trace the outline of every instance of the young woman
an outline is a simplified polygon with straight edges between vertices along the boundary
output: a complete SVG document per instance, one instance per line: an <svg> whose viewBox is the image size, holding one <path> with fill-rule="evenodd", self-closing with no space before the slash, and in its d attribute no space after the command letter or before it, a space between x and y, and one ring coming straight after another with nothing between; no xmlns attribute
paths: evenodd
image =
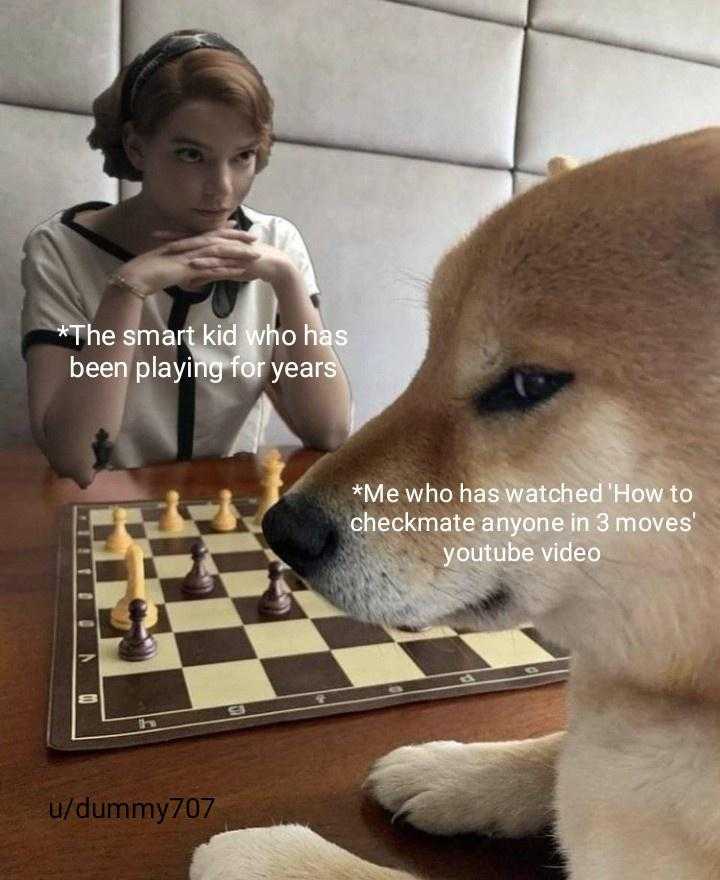
<svg viewBox="0 0 720 880"><path fill-rule="evenodd" d="M120 73L114 84L94 102L95 127L87 140L105 153L104 172L117 178L142 181L141 193L116 205L93 201L66 209L34 228L24 245L23 351L27 361L31 425L36 439L56 471L86 487L105 458L112 467L130 467L166 460L225 455L256 450L264 424L262 393L266 392L286 423L308 445L329 450L341 444L350 430L349 387L320 320L315 278L307 250L297 229L285 219L260 213L242 206L257 173L267 165L272 142L272 100L258 71L237 48L216 34L182 30L162 38ZM93 451L100 431L108 435L104 456Z"/></svg>

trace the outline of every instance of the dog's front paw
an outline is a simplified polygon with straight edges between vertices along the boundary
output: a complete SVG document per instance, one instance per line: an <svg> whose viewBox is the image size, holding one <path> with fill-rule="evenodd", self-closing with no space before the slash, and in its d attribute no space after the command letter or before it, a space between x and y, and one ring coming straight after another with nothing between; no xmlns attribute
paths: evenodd
<svg viewBox="0 0 720 880"><path fill-rule="evenodd" d="M241 829L218 834L196 849L190 868L190 880L273 880L283 878L304 878L303 869L326 855L325 849L339 849L324 840L308 828L300 825L280 825L272 827Z"/></svg>
<svg viewBox="0 0 720 880"><path fill-rule="evenodd" d="M326 841L307 827L296 825L280 825L272 827L243 829L218 834L196 849L191 862L189 880L336 880L339 876L356 880L412 880L408 875L373 865Z"/></svg>
<svg viewBox="0 0 720 880"><path fill-rule="evenodd" d="M393 820L400 818L419 829L434 834L447 835L470 833L515 837L536 833L551 821L555 774L554 765L561 733L540 739L503 743L463 744L456 742L437 742L399 748L378 761L372 768L365 785L380 804L393 813Z"/></svg>

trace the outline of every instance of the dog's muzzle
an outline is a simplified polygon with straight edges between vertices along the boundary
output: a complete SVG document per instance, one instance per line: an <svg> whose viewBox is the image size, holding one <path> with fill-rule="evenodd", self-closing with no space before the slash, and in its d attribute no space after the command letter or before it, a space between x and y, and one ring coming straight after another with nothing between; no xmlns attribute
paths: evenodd
<svg viewBox="0 0 720 880"><path fill-rule="evenodd" d="M272 550L298 574L304 577L311 577L332 559L337 550L339 538L338 531L332 520L319 505L306 495L299 492L284 497L267 511L262 521L262 530Z"/></svg>

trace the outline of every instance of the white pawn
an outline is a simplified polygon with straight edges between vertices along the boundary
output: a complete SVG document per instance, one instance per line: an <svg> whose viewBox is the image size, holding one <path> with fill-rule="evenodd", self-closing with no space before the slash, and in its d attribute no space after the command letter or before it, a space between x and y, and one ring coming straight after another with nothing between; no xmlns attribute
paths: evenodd
<svg viewBox="0 0 720 880"><path fill-rule="evenodd" d="M134 541L127 531L125 523L126 523L127 515L125 508L115 507L112 514L114 526L113 530L107 538L104 548L107 552L116 553L124 555L128 548Z"/></svg>
<svg viewBox="0 0 720 880"><path fill-rule="evenodd" d="M142 599L146 602L147 610L144 622L145 627L149 629L157 623L158 617L157 607L146 595L146 591L144 571L144 558L142 548L134 542L128 547L125 558L127 573L127 586L125 595L121 597L111 613L111 625L117 629L128 630L132 627L129 612L129 605L133 599Z"/></svg>
<svg viewBox="0 0 720 880"><path fill-rule="evenodd" d="M226 532L235 530L237 523L237 519L230 508L232 495L229 489L224 489L219 492L219 508L215 516L212 521L212 526L215 531Z"/></svg>
<svg viewBox="0 0 720 880"><path fill-rule="evenodd" d="M176 490L171 490L166 493L165 499L166 505L160 517L158 527L160 531L178 532L183 530L185 522L178 510L179 494Z"/></svg>

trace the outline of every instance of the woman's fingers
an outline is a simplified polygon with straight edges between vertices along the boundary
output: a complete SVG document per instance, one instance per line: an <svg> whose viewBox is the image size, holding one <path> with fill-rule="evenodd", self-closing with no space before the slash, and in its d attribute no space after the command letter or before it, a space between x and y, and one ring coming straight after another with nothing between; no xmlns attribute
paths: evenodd
<svg viewBox="0 0 720 880"><path fill-rule="evenodd" d="M200 287L213 281L224 280L236 280L241 281L246 280L245 276L247 270L234 265L225 264L214 267L202 269L191 279L190 284L194 287Z"/></svg>
<svg viewBox="0 0 720 880"><path fill-rule="evenodd" d="M256 236L242 230L230 229L220 229L200 236L188 237L178 237L176 233L165 231L158 231L153 234L159 241L168 241L163 250L165 254L181 253L186 251L213 244L219 241L230 241L251 244L258 240Z"/></svg>
<svg viewBox="0 0 720 880"><path fill-rule="evenodd" d="M223 259L215 257L200 257L190 260L190 266L197 268L213 268L226 265L227 261Z"/></svg>
<svg viewBox="0 0 720 880"><path fill-rule="evenodd" d="M177 238L190 237L197 237L195 236L189 236L187 231L177 230L167 228L165 229L156 230L151 233L153 236L166 237L168 236ZM237 221L228 218L218 229L227 229L241 231L237 225ZM202 233L203 235L209 233Z"/></svg>
<svg viewBox="0 0 720 880"><path fill-rule="evenodd" d="M234 274L241 274L249 270L251 266L246 265L217 258L207 258L191 262L191 268L197 270L198 274L207 272L212 274L221 271L228 271Z"/></svg>
<svg viewBox="0 0 720 880"><path fill-rule="evenodd" d="M206 238L216 236L229 235L235 237L249 238L256 241L257 234L233 226L221 227L193 235L189 235L180 231L166 230L157 230L152 234L160 237L165 236L177 238Z"/></svg>
<svg viewBox="0 0 720 880"><path fill-rule="evenodd" d="M231 246L226 247L222 246L214 245L208 248L202 249L196 253L188 255L192 258L189 261L190 265L207 266L211 266L230 261L234 263L249 263L259 259L261 255L257 252L251 250L239 251Z"/></svg>

